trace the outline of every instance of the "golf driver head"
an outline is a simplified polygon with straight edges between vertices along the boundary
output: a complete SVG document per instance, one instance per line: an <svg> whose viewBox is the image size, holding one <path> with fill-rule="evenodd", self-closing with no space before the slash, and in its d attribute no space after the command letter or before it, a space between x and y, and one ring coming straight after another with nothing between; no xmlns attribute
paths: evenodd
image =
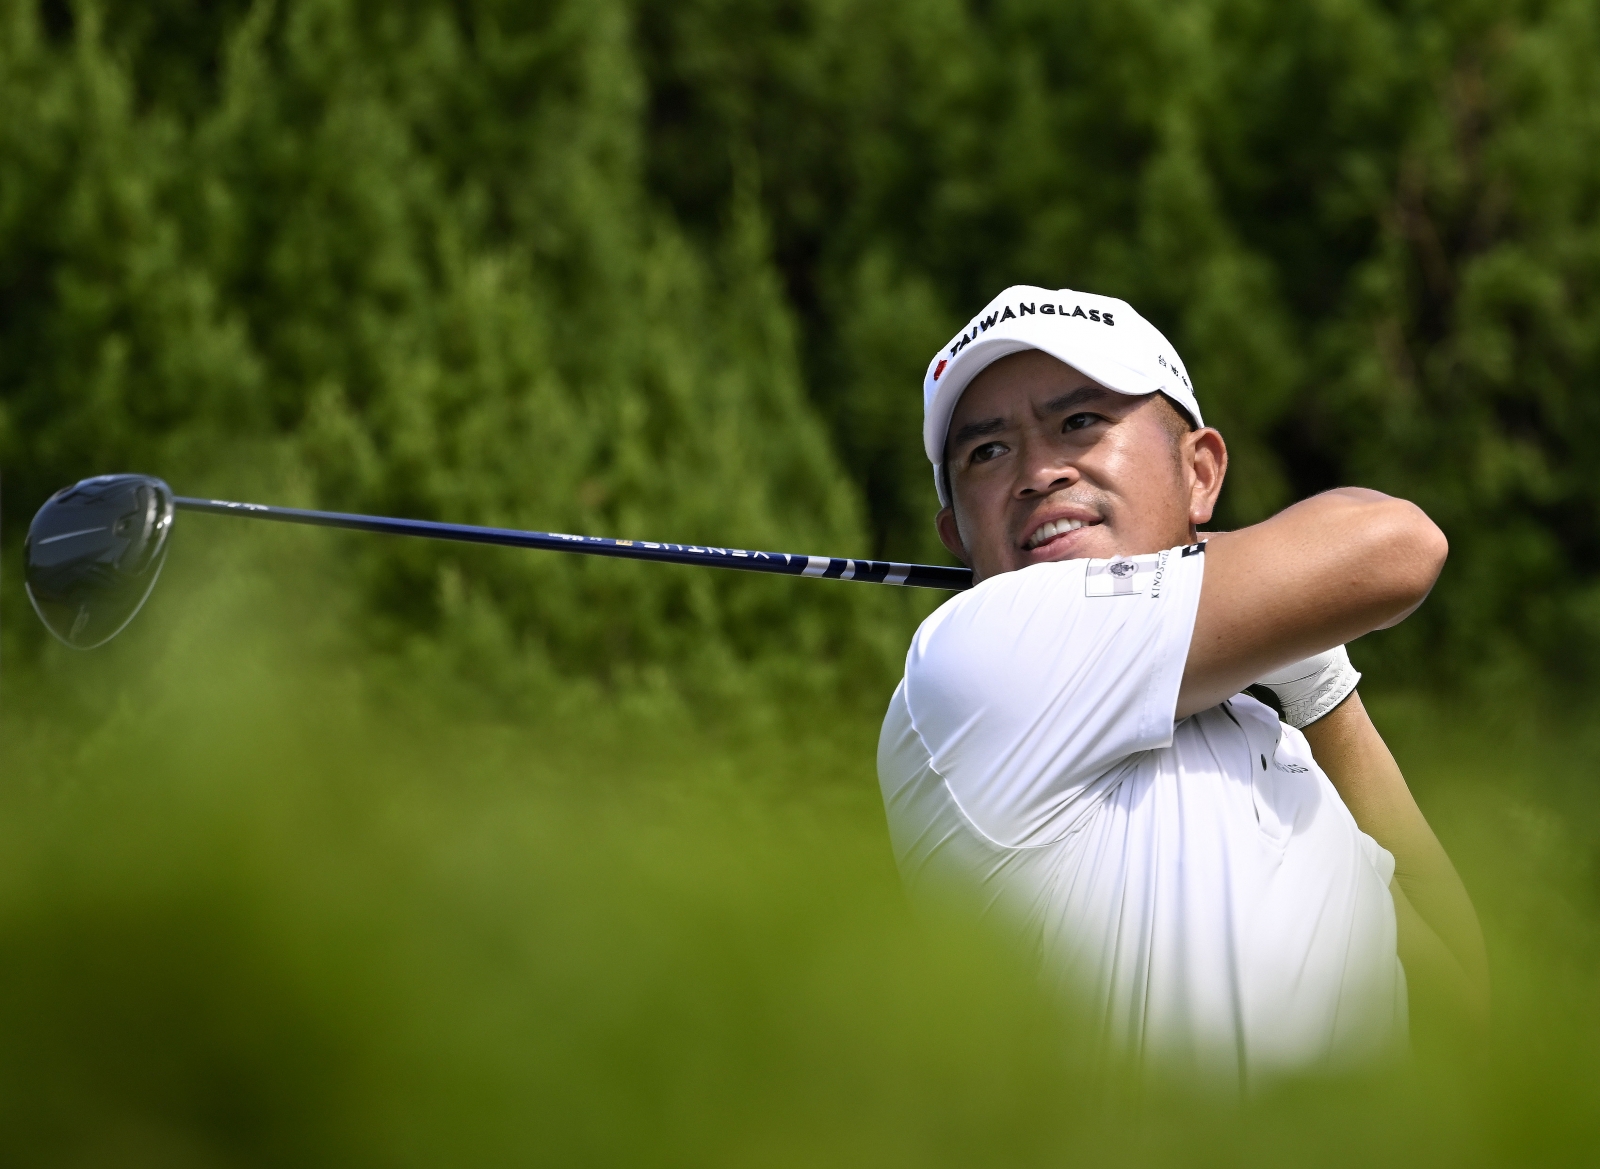
<svg viewBox="0 0 1600 1169"><path fill-rule="evenodd" d="M163 566L174 513L173 493L165 482L150 476L125 474L91 477L56 493L41 507L31 523L25 543L26 587L32 606L51 633L71 648L88 649L104 644L125 628L146 601Z"/></svg>

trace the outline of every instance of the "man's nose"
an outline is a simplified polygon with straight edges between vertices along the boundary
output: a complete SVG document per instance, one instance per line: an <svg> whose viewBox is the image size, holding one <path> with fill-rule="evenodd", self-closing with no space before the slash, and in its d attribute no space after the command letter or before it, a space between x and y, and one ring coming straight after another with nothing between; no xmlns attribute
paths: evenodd
<svg viewBox="0 0 1600 1169"><path fill-rule="evenodd" d="M1071 484L1077 477L1076 469L1062 458L1060 452L1052 449L1050 444L1036 443L1026 443L1020 463L1021 472L1016 487L1017 498L1027 498L1047 493Z"/></svg>

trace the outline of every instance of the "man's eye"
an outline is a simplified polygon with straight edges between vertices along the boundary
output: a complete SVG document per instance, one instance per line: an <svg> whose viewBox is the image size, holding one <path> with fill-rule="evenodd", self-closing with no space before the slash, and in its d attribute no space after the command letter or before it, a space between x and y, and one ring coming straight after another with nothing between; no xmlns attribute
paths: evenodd
<svg viewBox="0 0 1600 1169"><path fill-rule="evenodd" d="M1068 417L1063 424L1063 431L1067 432L1082 429L1102 420L1100 415L1090 413L1078 413Z"/></svg>
<svg viewBox="0 0 1600 1169"><path fill-rule="evenodd" d="M984 462L996 457L1006 449L1003 443L996 441L981 444L975 448L969 457L969 463L975 463Z"/></svg>

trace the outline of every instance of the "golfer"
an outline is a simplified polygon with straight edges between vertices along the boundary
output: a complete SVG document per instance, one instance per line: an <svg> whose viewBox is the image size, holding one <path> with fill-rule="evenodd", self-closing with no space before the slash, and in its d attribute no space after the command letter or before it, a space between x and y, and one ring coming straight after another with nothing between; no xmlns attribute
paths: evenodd
<svg viewBox="0 0 1600 1169"><path fill-rule="evenodd" d="M964 893L1035 952L1046 975L1090 1007L1106 1052L1247 1082L1276 1072L1362 1064L1393 1052L1407 1039L1407 974L1476 1015L1488 1009L1482 937L1466 893L1359 701L1344 642L1403 620L1426 598L1446 558L1446 539L1417 506L1364 488L1330 490L1243 531L1202 535L1223 484L1228 454L1221 434L1207 427L1181 358L1159 331L1120 299L1020 285L1000 294L927 366L924 439L942 505L936 524L945 546L973 570L975 587L944 604L918 629L882 729L878 765L896 857L913 895ZM1255 682L1274 688L1284 716L1241 692Z"/></svg>

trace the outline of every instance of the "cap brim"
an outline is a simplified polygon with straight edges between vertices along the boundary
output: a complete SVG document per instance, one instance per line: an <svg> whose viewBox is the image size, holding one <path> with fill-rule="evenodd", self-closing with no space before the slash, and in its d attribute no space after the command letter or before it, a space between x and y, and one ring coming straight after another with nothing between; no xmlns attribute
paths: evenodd
<svg viewBox="0 0 1600 1169"><path fill-rule="evenodd" d="M1195 424L1200 425L1198 408L1193 404L1192 395L1185 392L1173 393L1166 381L1157 381L1090 343L1053 346L1006 337L974 341L948 364L926 412L924 433L925 453L936 468L944 462L944 448L952 415L962 393L981 372L1000 359L1025 350L1037 349L1070 366L1106 388L1130 396L1142 396L1163 391L1193 413Z"/></svg>

